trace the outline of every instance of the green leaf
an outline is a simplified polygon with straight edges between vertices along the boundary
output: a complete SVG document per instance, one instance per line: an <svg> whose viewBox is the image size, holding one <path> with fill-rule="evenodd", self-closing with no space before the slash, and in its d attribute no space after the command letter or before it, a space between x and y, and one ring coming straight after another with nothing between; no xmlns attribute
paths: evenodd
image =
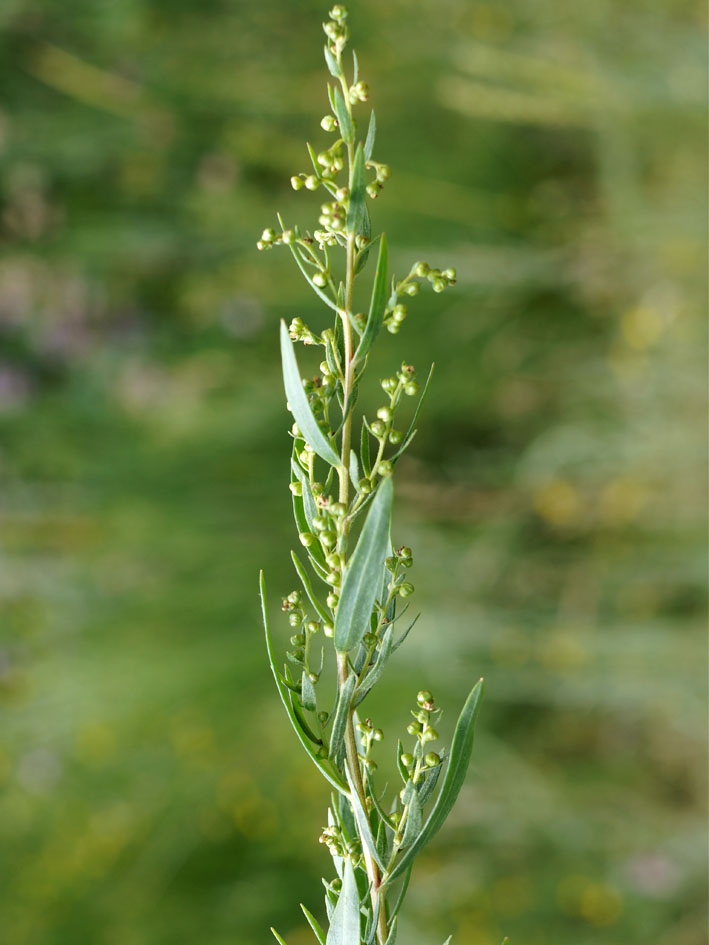
<svg viewBox="0 0 709 945"><path fill-rule="evenodd" d="M330 617L328 612L325 607L321 604L314 592L309 577L305 568L301 561L295 552L291 550L291 557L295 568L308 598L320 617L324 621L329 621Z"/></svg>
<svg viewBox="0 0 709 945"><path fill-rule="evenodd" d="M376 131L376 119L374 110L371 111L368 130L364 146L364 153L365 161L369 161L372 156L375 141Z"/></svg>
<svg viewBox="0 0 709 945"><path fill-rule="evenodd" d="M398 451L389 458L393 463L403 454L410 444L416 432L415 425L418 419L421 410L427 395L436 363L432 363L424 389L420 397L413 417L406 435L402 444Z"/></svg>
<svg viewBox="0 0 709 945"><path fill-rule="evenodd" d="M325 778L340 792L348 793L349 789L337 771L330 771L330 766L317 756L316 750L310 740L301 727L295 713L288 688L283 681L276 668L272 642L269 629L264 576L261 570L260 575L260 588L261 604L268 660L282 702L296 734L306 752Z"/></svg>
<svg viewBox="0 0 709 945"><path fill-rule="evenodd" d="M369 433L365 421L363 420L361 431L360 457L364 475L365 477L369 478L371 471L371 465L369 445Z"/></svg>
<svg viewBox="0 0 709 945"><path fill-rule="evenodd" d="M282 945L287 945L287 944L283 938L279 935L273 927L271 927L271 931L274 936L278 942Z"/></svg>
<svg viewBox="0 0 709 945"><path fill-rule="evenodd" d="M370 240L371 234L371 221L368 208L365 202L361 233L369 241L366 246L357 257L355 265L355 275L357 275L364 269L370 254L371 247L379 237L375 237L375 240ZM354 326L360 335L361 333L358 328Z"/></svg>
<svg viewBox="0 0 709 945"><path fill-rule="evenodd" d="M334 311L338 311L338 306L324 291L313 282L301 258L294 245L290 243L289 247L298 267L313 291Z"/></svg>
<svg viewBox="0 0 709 945"><path fill-rule="evenodd" d="M364 157L361 142L357 147L351 170L350 183L350 190L346 226L348 233L358 235L363 232L366 206L366 183Z"/></svg>
<svg viewBox="0 0 709 945"><path fill-rule="evenodd" d="M407 892L413 867L413 863L411 863L405 872L404 879L397 898L397 901L391 913L390 920L393 921L397 917L402 906Z"/></svg>
<svg viewBox="0 0 709 945"><path fill-rule="evenodd" d="M418 836L383 882L390 883L405 870L413 859L441 827L453 806L463 784L472 752L475 721L478 714L483 692L483 680L480 680L473 688L466 701L457 722L445 777L432 811Z"/></svg>
<svg viewBox="0 0 709 945"><path fill-rule="evenodd" d="M337 118L342 137L346 144L351 146L354 141L354 126L340 87L336 86L334 90L334 94L333 109Z"/></svg>
<svg viewBox="0 0 709 945"><path fill-rule="evenodd" d="M408 801L408 812L402 842L402 846L409 846L414 841L421 831L422 819L422 809L418 794L414 791Z"/></svg>
<svg viewBox="0 0 709 945"><path fill-rule="evenodd" d="M345 569L339 603L336 611L334 641L336 650L341 653L348 652L360 643L365 633L369 631L371 615L380 583L382 570L390 548L390 535L393 488L392 478L382 479L373 500L353 554Z"/></svg>
<svg viewBox="0 0 709 945"><path fill-rule="evenodd" d="M377 659L372 667L364 678L357 691L354 702L355 707L359 705L377 682L392 651L393 631L393 627L388 627L382 639L378 652Z"/></svg>
<svg viewBox="0 0 709 945"><path fill-rule="evenodd" d="M326 940L326 945L360 945L360 902L353 868L350 860L346 859L344 865L344 874L342 882L342 887L337 904L334 910Z"/></svg>
<svg viewBox="0 0 709 945"><path fill-rule="evenodd" d="M443 945L451 945L452 941L452 935L447 938L446 942L443 943ZM504 941L502 944L503 945L505 945ZM505 941L508 941L507 938Z"/></svg>
<svg viewBox="0 0 709 945"><path fill-rule="evenodd" d="M398 926L398 916L392 920L390 927L389 935L386 941L385 945L395 945L396 940L397 936Z"/></svg>
<svg viewBox="0 0 709 945"><path fill-rule="evenodd" d="M324 47L324 54L326 63L329 71L332 76L338 79L343 78L344 74L341 67L326 44Z"/></svg>
<svg viewBox="0 0 709 945"><path fill-rule="evenodd" d="M303 388L300 372L298 367L294 349L285 321L281 320L281 349L284 385L287 398L291 412L305 440L320 457L333 466L339 466L339 459L320 429L313 415L305 392Z"/></svg>
<svg viewBox="0 0 709 945"><path fill-rule="evenodd" d="M303 670L302 677L301 699L304 708L310 711L315 711L317 706L315 690L312 682L306 670Z"/></svg>
<svg viewBox="0 0 709 945"><path fill-rule="evenodd" d="M301 909L304 915L315 935L320 945L326 945L326 939L325 934L317 921L305 906L301 903Z"/></svg>
<svg viewBox="0 0 709 945"><path fill-rule="evenodd" d="M360 494L359 481L360 477L359 472L359 468L356 454L354 450L350 450L350 456L349 471L350 479L358 495Z"/></svg>
<svg viewBox="0 0 709 945"><path fill-rule="evenodd" d="M386 238L382 233L380 244L377 266L366 327L354 356L355 362L362 360L368 352L380 331L386 306L388 294L388 252Z"/></svg>
<svg viewBox="0 0 709 945"><path fill-rule="evenodd" d="M340 691L333 721L330 742L330 755L339 764L344 755L345 749L344 738L348 714L357 678L353 673L348 678L345 684Z"/></svg>
<svg viewBox="0 0 709 945"><path fill-rule="evenodd" d="M352 50L353 68L353 85L357 84L359 76L359 67L358 58L356 53L354 49Z"/></svg>
<svg viewBox="0 0 709 945"><path fill-rule="evenodd" d="M346 774L350 789L350 800L357 824L358 834L364 846L366 846L372 857L383 872L385 866L380 858L372 832L371 825L350 775L349 768L346 768Z"/></svg>

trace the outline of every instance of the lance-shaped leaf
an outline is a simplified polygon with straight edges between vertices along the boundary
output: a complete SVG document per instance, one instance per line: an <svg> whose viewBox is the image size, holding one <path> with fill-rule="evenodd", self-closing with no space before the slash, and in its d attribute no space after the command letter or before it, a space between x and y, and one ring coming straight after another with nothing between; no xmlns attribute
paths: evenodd
<svg viewBox="0 0 709 945"><path fill-rule="evenodd" d="M276 668L272 642L269 629L264 576L260 571L260 587L261 605L268 658L270 667L282 702L298 738L306 752L325 778L340 792L348 793L349 789L337 771L332 771L330 762L320 758L315 747L301 725L293 707L288 688Z"/></svg>
<svg viewBox="0 0 709 945"><path fill-rule="evenodd" d="M332 466L338 466L340 461L332 447L328 442L317 424L310 407L307 396L303 388L300 372L298 367L294 349L286 324L282 319L281 324L281 350L284 385L287 398L291 412L305 440L317 454Z"/></svg>
<svg viewBox="0 0 709 945"><path fill-rule="evenodd" d="M363 680L358 689L355 699L354 706L359 705L371 690L380 677L384 669L387 660L392 651L393 633L393 629L390 625L387 629L382 639L379 649L376 661Z"/></svg>
<svg viewBox="0 0 709 945"><path fill-rule="evenodd" d="M386 945L395 945L398 929L398 916L392 920L390 927L389 935L386 941Z"/></svg>
<svg viewBox="0 0 709 945"><path fill-rule="evenodd" d="M338 79L343 78L344 75L341 67L327 45L324 45L324 54L327 66L329 71L332 76Z"/></svg>
<svg viewBox="0 0 709 945"><path fill-rule="evenodd" d="M320 945L326 945L326 939L325 934L317 921L307 908L301 903L301 909L304 915L315 935Z"/></svg>
<svg viewBox="0 0 709 945"><path fill-rule="evenodd" d="M330 926L326 940L326 945L360 945L360 900L351 860L345 860L342 886L338 901L331 918Z"/></svg>
<svg viewBox="0 0 709 945"><path fill-rule="evenodd" d="M407 449L416 433L415 425L417 421L429 389L436 363L432 364L424 387L408 430L403 442L399 449L389 458L394 463Z"/></svg>
<svg viewBox="0 0 709 945"><path fill-rule="evenodd" d="M418 836L392 870L384 879L384 883L390 883L405 870L413 859L441 827L453 806L463 784L472 752L475 721L479 710L483 689L483 683L481 679L473 688L466 701L457 722L445 777L434 806L427 820Z"/></svg>
<svg viewBox="0 0 709 945"><path fill-rule="evenodd" d="M295 568L308 598L320 617L324 621L329 622L330 618L329 613L318 599L313 590L311 582L303 564L295 552L291 550L291 557Z"/></svg>
<svg viewBox="0 0 709 945"><path fill-rule="evenodd" d="M279 944L280 945L288 945L285 941L272 926L270 929L272 933L276 939Z"/></svg>
<svg viewBox="0 0 709 945"><path fill-rule="evenodd" d="M330 755L339 764L345 753L345 744L344 739L348 714L357 677L353 674L348 677L345 684L340 691L333 720L330 742Z"/></svg>
<svg viewBox="0 0 709 945"><path fill-rule="evenodd" d="M377 851L375 839L372 833L371 825L351 777L348 767L346 770L347 779L350 786L350 799L357 826L357 831L362 842L381 870L384 870L384 864L381 860Z"/></svg>
<svg viewBox="0 0 709 945"><path fill-rule="evenodd" d="M373 500L353 554L345 569L342 584L342 589L335 619L334 641L336 650L341 653L348 652L360 643L364 635L370 628L370 618L379 587L385 560L389 552L393 485L389 476L382 481Z"/></svg>
<svg viewBox="0 0 709 945"><path fill-rule="evenodd" d="M416 838L420 832L422 823L422 812L421 803L417 794L414 790L408 800L408 810L402 842L403 847L409 846Z"/></svg>
<svg viewBox="0 0 709 945"><path fill-rule="evenodd" d="M314 283L303 262L296 248L293 244L289 244L290 249L298 267L313 291L334 311L338 310L337 304L318 286Z"/></svg>
<svg viewBox="0 0 709 945"><path fill-rule="evenodd" d="M354 361L360 361L366 356L377 336L381 327L388 297L388 252L386 238L383 233L380 242L379 253L368 317L365 329L354 356Z"/></svg>
<svg viewBox="0 0 709 945"><path fill-rule="evenodd" d="M376 119L374 110L371 111L369 125L364 147L364 153L365 161L369 161L372 156L375 141L376 131Z"/></svg>
<svg viewBox="0 0 709 945"><path fill-rule="evenodd" d="M307 672L303 669L301 685L301 695L303 707L310 711L315 711L317 707L316 696L314 686Z"/></svg>
<svg viewBox="0 0 709 945"><path fill-rule="evenodd" d="M351 145L354 141L354 126L340 87L336 85L333 95L331 103L337 118L342 137L346 144Z"/></svg>
<svg viewBox="0 0 709 945"><path fill-rule="evenodd" d="M351 172L350 191L346 224L348 233L357 235L363 232L364 226L366 203L366 188L365 165L362 146L360 142L356 150Z"/></svg>

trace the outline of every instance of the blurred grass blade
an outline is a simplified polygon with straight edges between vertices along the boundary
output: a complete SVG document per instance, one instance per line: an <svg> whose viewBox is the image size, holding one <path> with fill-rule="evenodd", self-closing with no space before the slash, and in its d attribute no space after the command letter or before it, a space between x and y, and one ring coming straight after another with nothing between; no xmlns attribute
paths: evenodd
<svg viewBox="0 0 709 945"><path fill-rule="evenodd" d="M334 644L338 652L346 653L358 645L370 627L370 618L380 584L382 570L390 547L390 535L393 494L393 484L390 477L382 480L373 500L353 554L344 571L341 594L335 618Z"/></svg>
<svg viewBox="0 0 709 945"><path fill-rule="evenodd" d="M363 150L360 142L357 147L351 171L350 186L350 192L347 215L346 226L348 234L358 235L364 231L364 223L366 208L366 182Z"/></svg>
<svg viewBox="0 0 709 945"><path fill-rule="evenodd" d="M301 902L301 909L304 915L315 935L320 945L326 945L326 939L325 934L318 922L306 907Z"/></svg>
<svg viewBox="0 0 709 945"><path fill-rule="evenodd" d="M360 900L352 864L349 858L344 863L342 886L338 901L333 913L325 945L360 945Z"/></svg>
<svg viewBox="0 0 709 945"><path fill-rule="evenodd" d="M378 259L368 317L365 330L354 356L355 362L362 360L370 349L380 330L388 296L388 251L386 237L382 234L380 244Z"/></svg>
<svg viewBox="0 0 709 945"><path fill-rule="evenodd" d="M281 320L281 346L284 386L291 413L306 441L318 455L334 467L339 465L339 459L331 446L325 438L313 415L303 387L293 345L285 322Z"/></svg>
<svg viewBox="0 0 709 945"><path fill-rule="evenodd" d="M483 680L480 680L473 688L466 701L457 722L449 757L445 778L433 809L419 835L393 869L386 877L385 882L389 883L404 871L420 851L441 827L453 806L464 781L472 752L474 728L483 693Z"/></svg>
<svg viewBox="0 0 709 945"><path fill-rule="evenodd" d="M322 774L338 791L347 793L349 789L337 772L332 772L329 765L325 766L322 761L317 755L315 749L299 723L292 705L288 688L282 681L280 675L276 669L272 642L269 629L264 576L263 571L260 571L260 588L261 604L268 660L282 702L296 734L306 752Z"/></svg>

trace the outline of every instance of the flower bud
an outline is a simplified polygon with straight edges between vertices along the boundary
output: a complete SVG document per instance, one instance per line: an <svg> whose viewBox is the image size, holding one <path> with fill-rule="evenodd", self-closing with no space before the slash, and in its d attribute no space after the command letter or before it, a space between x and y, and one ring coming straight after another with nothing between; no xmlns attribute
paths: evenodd
<svg viewBox="0 0 709 945"><path fill-rule="evenodd" d="M419 391L419 386L418 382L414 381L409 381L404 387L404 391L407 395L412 396L416 395Z"/></svg>
<svg viewBox="0 0 709 945"><path fill-rule="evenodd" d="M313 275L312 280L315 285L322 288L326 286L328 282L328 276L324 273L320 272Z"/></svg>
<svg viewBox="0 0 709 945"><path fill-rule="evenodd" d="M329 548L333 547L336 543L337 539L335 532L331 531L325 531L320 535L320 539L321 543L324 547Z"/></svg>
<svg viewBox="0 0 709 945"><path fill-rule="evenodd" d="M388 377L381 380L381 385L384 390L388 393L392 393L398 385L397 379L394 377Z"/></svg>
<svg viewBox="0 0 709 945"><path fill-rule="evenodd" d="M371 432L377 437L381 437L385 432L386 426L380 419L373 421L370 425Z"/></svg>
<svg viewBox="0 0 709 945"><path fill-rule="evenodd" d="M319 631L320 626L319 622L311 620L306 623L306 629L309 633L313 634Z"/></svg>
<svg viewBox="0 0 709 945"><path fill-rule="evenodd" d="M398 586L398 594L403 598L410 596L414 591L414 586L409 582L405 582Z"/></svg>
<svg viewBox="0 0 709 945"><path fill-rule="evenodd" d="M375 729L373 733L373 739L376 741L380 741L384 738L382 729Z"/></svg>
<svg viewBox="0 0 709 945"><path fill-rule="evenodd" d="M451 284L455 283L457 279L457 274L455 268L451 267L442 272L442 276Z"/></svg>
<svg viewBox="0 0 709 945"><path fill-rule="evenodd" d="M411 735L418 735L422 732L422 727L420 723L416 722L411 722L407 727L407 733Z"/></svg>
<svg viewBox="0 0 709 945"><path fill-rule="evenodd" d="M334 628L332 624L333 623L325 622L323 624L323 632L326 638L332 638L334 634Z"/></svg>
<svg viewBox="0 0 709 945"><path fill-rule="evenodd" d="M263 231L261 239L267 243L273 242L276 238L276 233L272 228L268 228Z"/></svg>
<svg viewBox="0 0 709 945"><path fill-rule="evenodd" d="M294 481L289 484L290 490L294 496L302 496L302 483L299 481Z"/></svg>
<svg viewBox="0 0 709 945"><path fill-rule="evenodd" d="M437 730L431 726L425 725L422 735L422 742L426 742L436 740L438 739L439 735Z"/></svg>
<svg viewBox="0 0 709 945"><path fill-rule="evenodd" d="M432 288L435 293L440 293L444 291L446 287L445 281L441 279L434 279L432 282Z"/></svg>
<svg viewBox="0 0 709 945"><path fill-rule="evenodd" d="M340 22L346 19L348 14L346 8L341 4L337 4L330 10L329 15L332 19Z"/></svg>
<svg viewBox="0 0 709 945"><path fill-rule="evenodd" d="M364 495L369 495L372 491L372 484L370 480L365 478L361 478L359 482L359 491Z"/></svg>
<svg viewBox="0 0 709 945"><path fill-rule="evenodd" d="M293 612L289 614L289 622L290 626L295 627L299 626L302 622L303 618L301 613L297 612Z"/></svg>
<svg viewBox="0 0 709 945"><path fill-rule="evenodd" d="M392 410L386 406L381 406L377 411L377 417L381 420L387 423L391 422L392 418Z"/></svg>
<svg viewBox="0 0 709 945"><path fill-rule="evenodd" d="M331 115L325 115L321 120L320 124L323 129L327 132L332 132L336 129L337 125L336 119Z"/></svg>
<svg viewBox="0 0 709 945"><path fill-rule="evenodd" d="M383 477L387 477L391 475L393 471L392 463L388 460L384 460L378 464L377 468L377 472L379 476Z"/></svg>
<svg viewBox="0 0 709 945"><path fill-rule="evenodd" d="M398 430L392 429L389 433L389 440L392 445L397 445L402 441L403 437L403 432Z"/></svg>
<svg viewBox="0 0 709 945"><path fill-rule="evenodd" d="M419 292L420 288L419 283L415 282L411 282L406 285L403 290L407 295L412 296L416 296Z"/></svg>
<svg viewBox="0 0 709 945"><path fill-rule="evenodd" d="M311 546L315 540L315 536L309 532L299 533L299 539L301 543L306 548Z"/></svg>
<svg viewBox="0 0 709 945"><path fill-rule="evenodd" d="M304 184L306 189L312 191L316 190L319 185L318 178L314 175L308 175L305 179Z"/></svg>
<svg viewBox="0 0 709 945"><path fill-rule="evenodd" d="M393 321L391 321L386 323L387 330L392 334L397 334L400 330L400 324Z"/></svg>
<svg viewBox="0 0 709 945"><path fill-rule="evenodd" d="M296 191L300 190L304 185L303 179L299 176L294 175L290 179L291 187Z"/></svg>
<svg viewBox="0 0 709 945"><path fill-rule="evenodd" d="M290 643L294 646L298 647L302 647L305 642L305 636L301 633L291 635L290 639Z"/></svg>
<svg viewBox="0 0 709 945"><path fill-rule="evenodd" d="M410 753L403 753L401 756L401 763L407 768L411 768L414 764L414 760L415 762L414 756Z"/></svg>
<svg viewBox="0 0 709 945"><path fill-rule="evenodd" d="M438 766L441 762L440 756L434 752L428 752L424 757L424 761L427 767L432 768Z"/></svg>
<svg viewBox="0 0 709 945"><path fill-rule="evenodd" d="M429 704L431 704L434 702L434 698L431 692L427 690L420 690L417 695L416 700L419 706L429 708Z"/></svg>
<svg viewBox="0 0 709 945"><path fill-rule="evenodd" d="M421 261L415 264L414 270L415 274L420 277L426 277L430 271L430 267L428 263Z"/></svg>

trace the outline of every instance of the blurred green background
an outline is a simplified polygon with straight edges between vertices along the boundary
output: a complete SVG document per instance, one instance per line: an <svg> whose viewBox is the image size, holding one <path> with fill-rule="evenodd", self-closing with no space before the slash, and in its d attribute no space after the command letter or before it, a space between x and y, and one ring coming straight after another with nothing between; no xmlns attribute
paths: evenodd
<svg viewBox="0 0 709 945"><path fill-rule="evenodd" d="M269 942L271 923L294 945L310 943L297 902L322 912L320 877L330 861L317 840L329 794L292 737L267 671L258 616L257 567L265 567L274 601L295 586L287 552L295 538L287 489L289 445L277 347L277 318L299 314L318 327L324 318L284 252L257 254L254 241L280 208L288 221L314 225L318 198L289 189L289 176L307 167L304 140L325 141L317 123L326 110L320 24L328 7L310 0L4 0L0 7L0 729L0 939L4 945L254 945ZM417 439L398 476L396 541L414 546L419 623L370 709L391 752L415 692L425 684L447 708L448 729L471 682L485 674L488 688L471 774L452 818L417 866L402 941L407 945L497 945L506 933L514 945L705 945L705 710L705 6L694 0L604 0L566 5L552 0L351 0L351 25L379 122L377 154L394 172L375 209L374 227L386 229L400 273L416 258L459 268L457 289L418 298L402 336L384 338L374 371L380 377L406 357L423 371L434 358L438 369Z"/></svg>

